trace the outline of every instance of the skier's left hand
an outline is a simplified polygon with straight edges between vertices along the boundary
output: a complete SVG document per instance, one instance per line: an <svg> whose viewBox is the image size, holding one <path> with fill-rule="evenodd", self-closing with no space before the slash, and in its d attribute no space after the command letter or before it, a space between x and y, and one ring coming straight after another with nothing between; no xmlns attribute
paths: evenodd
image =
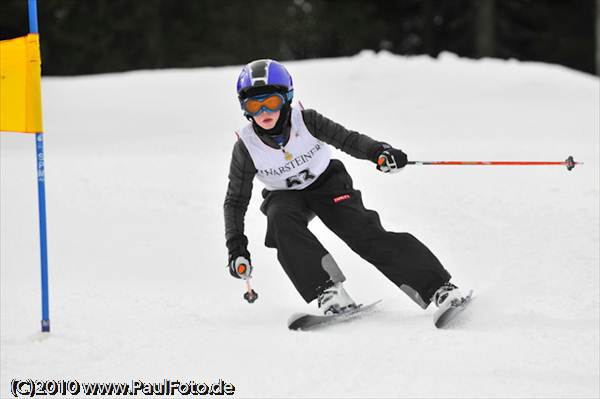
<svg viewBox="0 0 600 399"><path fill-rule="evenodd" d="M407 165L408 160L406 154L402 151L398 149L391 148L387 148L381 152L377 159L377 169L385 173L396 173L400 171L400 169Z"/></svg>

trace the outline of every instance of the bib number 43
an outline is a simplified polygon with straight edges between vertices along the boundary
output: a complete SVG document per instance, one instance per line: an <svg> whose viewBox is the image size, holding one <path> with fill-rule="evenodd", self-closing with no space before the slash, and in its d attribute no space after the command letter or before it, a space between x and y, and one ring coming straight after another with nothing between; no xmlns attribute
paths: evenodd
<svg viewBox="0 0 600 399"><path fill-rule="evenodd" d="M311 174L309 169L304 169L306 170L303 170L299 173L297 175L291 176L286 179L287 187L290 188L296 185L300 185L304 182L314 179L316 177L312 174Z"/></svg>

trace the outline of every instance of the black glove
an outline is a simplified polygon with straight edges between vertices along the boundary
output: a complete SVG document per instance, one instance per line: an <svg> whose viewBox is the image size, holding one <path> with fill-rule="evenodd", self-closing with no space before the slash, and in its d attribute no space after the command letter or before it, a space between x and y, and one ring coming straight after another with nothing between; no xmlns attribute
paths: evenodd
<svg viewBox="0 0 600 399"><path fill-rule="evenodd" d="M390 147L385 149L377 156L377 169L385 173L395 173L405 166L406 166L408 161L407 156L403 151Z"/></svg>
<svg viewBox="0 0 600 399"><path fill-rule="evenodd" d="M252 267L249 254L248 253L238 256L230 255L229 259L228 268L231 275L236 278L241 279L247 280L251 278L252 271Z"/></svg>

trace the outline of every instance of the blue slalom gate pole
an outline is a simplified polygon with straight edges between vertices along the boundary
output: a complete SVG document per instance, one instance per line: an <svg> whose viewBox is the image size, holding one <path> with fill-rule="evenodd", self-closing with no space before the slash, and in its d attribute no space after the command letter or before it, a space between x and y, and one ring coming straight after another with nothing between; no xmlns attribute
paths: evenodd
<svg viewBox="0 0 600 399"><path fill-rule="evenodd" d="M39 221L40 237L41 273L41 289L42 309L41 332L50 332L49 305L48 272L47 245L46 208L45 193L45 167L44 152L43 133L36 133L35 137L36 141L36 155L37 169ZM37 0L28 0L29 26L30 33L38 33L37 4Z"/></svg>
<svg viewBox="0 0 600 399"><path fill-rule="evenodd" d="M46 209L45 192L45 170L44 157L43 134L36 132L36 154L37 164L38 186L39 227L40 231L40 244L41 266L41 289L42 309L41 332L50 332L49 305L48 270L47 243Z"/></svg>

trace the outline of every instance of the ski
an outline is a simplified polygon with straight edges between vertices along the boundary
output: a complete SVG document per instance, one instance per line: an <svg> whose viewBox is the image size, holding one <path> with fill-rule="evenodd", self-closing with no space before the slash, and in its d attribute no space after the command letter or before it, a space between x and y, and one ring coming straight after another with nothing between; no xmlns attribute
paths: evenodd
<svg viewBox="0 0 600 399"><path fill-rule="evenodd" d="M372 310L374 306L381 302L381 300L366 305L360 304L356 307L339 314L329 315L320 315L305 313L297 313L291 316L288 322L288 328L291 330L301 330L305 331L327 326L329 325L347 321L360 317L366 314L365 312Z"/></svg>

